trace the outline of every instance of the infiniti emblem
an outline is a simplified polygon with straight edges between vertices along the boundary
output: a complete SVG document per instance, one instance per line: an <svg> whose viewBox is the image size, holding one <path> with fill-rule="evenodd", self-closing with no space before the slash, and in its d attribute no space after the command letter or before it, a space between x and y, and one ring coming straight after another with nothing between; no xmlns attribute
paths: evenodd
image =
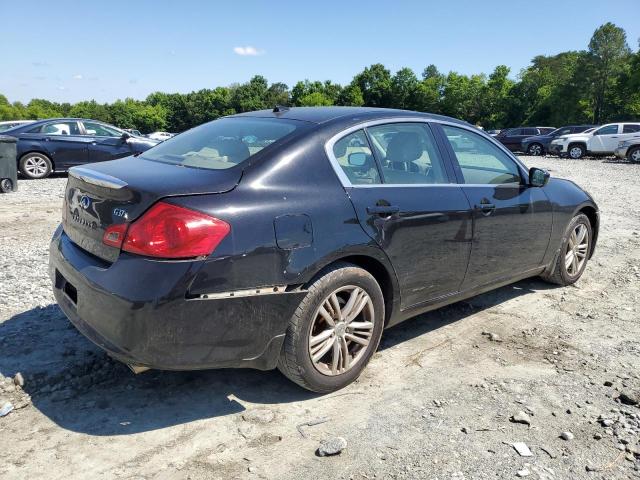
<svg viewBox="0 0 640 480"><path fill-rule="evenodd" d="M86 210L90 207L91 203L91 199L87 195L83 195L80 199L80 203L79 201L81 207Z"/></svg>

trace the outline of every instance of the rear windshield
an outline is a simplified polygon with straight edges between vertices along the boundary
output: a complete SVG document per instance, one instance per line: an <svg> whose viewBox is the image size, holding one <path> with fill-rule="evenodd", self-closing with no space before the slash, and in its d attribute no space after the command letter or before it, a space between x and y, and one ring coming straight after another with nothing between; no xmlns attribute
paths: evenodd
<svg viewBox="0 0 640 480"><path fill-rule="evenodd" d="M282 119L236 117L221 119L199 126L167 140L143 153L141 158L184 166L215 170L231 168L239 164L266 147L274 143L295 131L300 126L299 122Z"/></svg>

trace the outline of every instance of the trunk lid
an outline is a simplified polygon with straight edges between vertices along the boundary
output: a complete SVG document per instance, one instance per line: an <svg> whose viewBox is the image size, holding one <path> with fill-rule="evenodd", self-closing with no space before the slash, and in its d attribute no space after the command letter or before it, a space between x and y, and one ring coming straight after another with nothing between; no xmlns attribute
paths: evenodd
<svg viewBox="0 0 640 480"><path fill-rule="evenodd" d="M115 262L121 250L104 244L102 240L106 228L111 225L134 221L152 205L161 199L167 197L200 194L213 194L231 191L239 182L242 175L242 169L211 170L199 169L129 157L118 160L72 168L69 172L63 208L63 227L65 232L75 244L94 255L108 262Z"/></svg>

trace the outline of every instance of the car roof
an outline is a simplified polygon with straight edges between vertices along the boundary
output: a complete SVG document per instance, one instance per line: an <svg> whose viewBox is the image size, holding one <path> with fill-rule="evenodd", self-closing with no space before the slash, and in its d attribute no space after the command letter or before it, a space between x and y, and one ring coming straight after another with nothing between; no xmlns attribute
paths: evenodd
<svg viewBox="0 0 640 480"><path fill-rule="evenodd" d="M281 118L301 121L318 124L328 123L337 120L348 123L350 119L354 123L364 119L370 120L376 118L411 117L418 117L436 120L444 120L461 124L470 125L469 123L460 120L445 116L427 113L396 109L365 107L355 107L334 106L330 107L281 107L277 109L269 110L262 110L242 113L230 116L233 117L250 117L273 118Z"/></svg>

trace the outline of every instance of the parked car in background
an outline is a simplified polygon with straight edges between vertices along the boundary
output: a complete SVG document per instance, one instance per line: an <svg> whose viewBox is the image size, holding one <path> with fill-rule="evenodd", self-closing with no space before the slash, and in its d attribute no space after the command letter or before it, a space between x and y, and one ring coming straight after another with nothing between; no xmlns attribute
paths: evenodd
<svg viewBox="0 0 640 480"><path fill-rule="evenodd" d="M619 142L618 146L614 152L615 156L622 159L626 159L632 163L640 163L640 138L634 138L632 139L626 140Z"/></svg>
<svg viewBox="0 0 640 480"><path fill-rule="evenodd" d="M522 140L531 136L543 135L555 130L555 127L519 127L503 130L494 137L512 151L521 151L522 145Z"/></svg>
<svg viewBox="0 0 640 480"><path fill-rule="evenodd" d="M139 130L135 129L122 129L125 131L135 136L139 137L143 137L143 136Z"/></svg>
<svg viewBox="0 0 640 480"><path fill-rule="evenodd" d="M8 133L18 139L17 146L17 159L20 172L28 178L44 178L56 171L65 171L74 166L88 163L104 161L127 156L145 151L159 142L153 140L134 136L114 126L96 120L73 118L57 118L38 121L11 129Z"/></svg>
<svg viewBox="0 0 640 480"><path fill-rule="evenodd" d="M561 127L549 133L528 137L522 140L521 151L531 155L543 155L547 153L549 145L553 139L559 136L583 132L588 129L596 126L593 125L572 125Z"/></svg>
<svg viewBox="0 0 640 480"><path fill-rule="evenodd" d="M13 120L9 121L4 121L0 122L0 132L3 132L14 128L18 126L29 124L34 122L36 120Z"/></svg>
<svg viewBox="0 0 640 480"><path fill-rule="evenodd" d="M401 110L348 107L319 107L243 113L204 124L164 142L136 157L72 168L66 188L62 222L54 234L49 251L49 271L57 304L81 333L137 372L150 368L177 370L248 367L265 370L277 367L290 379L308 390L330 393L356 380L377 349L383 330L419 314L528 277L537 276L562 286L578 281L595 249L599 226L598 207L590 196L573 182L551 178L543 169L528 168L502 145L468 123L445 117Z"/></svg>
<svg viewBox="0 0 640 480"><path fill-rule="evenodd" d="M491 136L495 136L497 135L502 131L499 129L493 129L492 130L488 130L485 132Z"/></svg>
<svg viewBox="0 0 640 480"><path fill-rule="evenodd" d="M586 155L613 155L616 149L621 141L630 140L640 137L640 122L614 123L604 125L591 131L560 136L551 141L549 148L549 152L562 157L567 156L573 159L579 159Z"/></svg>
<svg viewBox="0 0 640 480"><path fill-rule="evenodd" d="M147 138L150 138L155 140L162 141L166 140L174 136L174 134L166 132L157 131L147 135Z"/></svg>

